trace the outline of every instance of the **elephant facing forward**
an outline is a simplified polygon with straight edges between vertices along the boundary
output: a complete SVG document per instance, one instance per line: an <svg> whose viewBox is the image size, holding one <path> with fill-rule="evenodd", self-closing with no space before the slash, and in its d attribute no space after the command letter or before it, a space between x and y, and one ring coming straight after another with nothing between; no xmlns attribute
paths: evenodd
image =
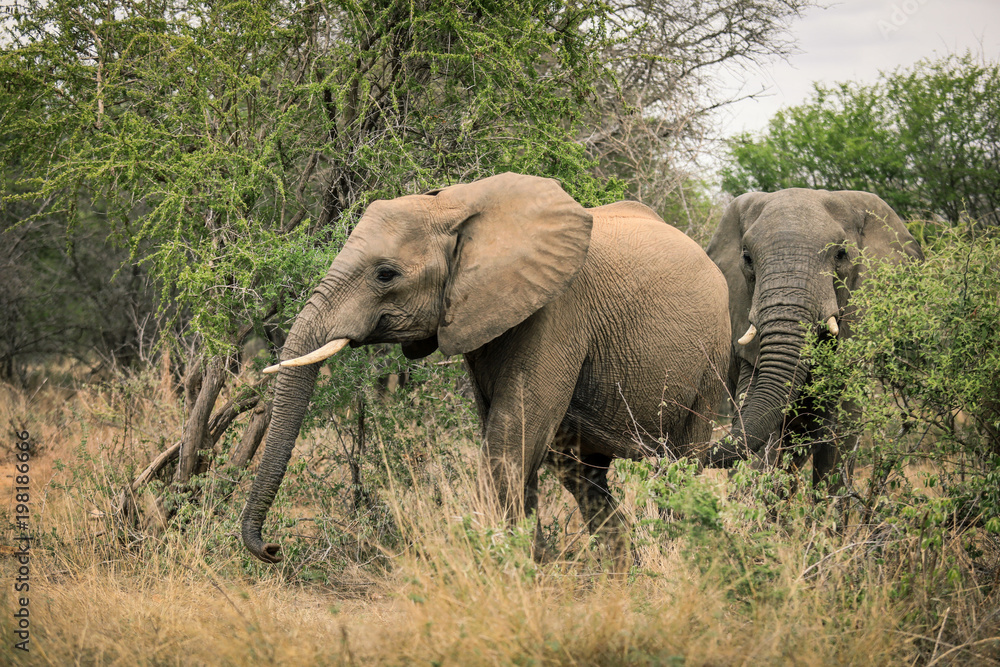
<svg viewBox="0 0 1000 667"><path fill-rule="evenodd" d="M813 456L813 482L818 483L839 466L841 449L853 446L852 442L839 442L830 412L805 400L792 415L786 408L797 400L810 375L807 363L800 358L807 327L815 327L822 338L848 338L856 315L849 302L850 293L865 280L865 265L857 261L861 251L871 258L892 261L923 258L921 249L894 211L876 195L858 191L830 191L793 188L771 193L750 193L739 196L728 207L707 251L727 277L733 341L732 396L743 397L734 418L731 434L714 449L709 464L722 465L766 451L769 459L798 440L812 443L811 451L798 455L792 464L801 465L810 452ZM847 471L842 469L838 482L846 478Z"/></svg>
<svg viewBox="0 0 1000 667"><path fill-rule="evenodd" d="M562 483L572 492L590 529L618 521L605 478L612 458L687 453L710 436L709 412L721 397L731 347L725 278L698 245L639 203L623 202L585 210L553 180L507 173L464 185L372 203L293 324L279 364L266 370L279 371L266 447L242 517L242 537L250 552L266 562L280 561L279 546L262 542L261 526L281 482L317 377L318 363L346 345L398 342L408 358L419 358L439 349L446 355L465 354L484 434L483 462L502 507L513 514L536 508L538 471L544 461L553 467Z"/></svg>

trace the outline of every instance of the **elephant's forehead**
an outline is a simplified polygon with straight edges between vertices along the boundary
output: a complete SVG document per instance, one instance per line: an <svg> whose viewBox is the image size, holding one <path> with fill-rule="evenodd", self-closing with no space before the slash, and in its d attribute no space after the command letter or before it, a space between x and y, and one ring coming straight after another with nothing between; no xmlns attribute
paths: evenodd
<svg viewBox="0 0 1000 667"><path fill-rule="evenodd" d="M746 232L747 239L751 240L756 237L780 235L783 241L799 240L812 240L819 243L831 243L840 241L844 235L845 225L850 223L853 218L853 211L825 192L804 191L792 193L781 192L763 202L759 213Z"/></svg>
<svg viewBox="0 0 1000 667"><path fill-rule="evenodd" d="M395 256L403 252L418 253L426 247L430 230L430 218L425 196L414 195L390 200L381 200L371 203L352 233L348 243L358 251L367 254L388 257Z"/></svg>
<svg viewBox="0 0 1000 667"><path fill-rule="evenodd" d="M760 202L760 214L779 219L786 216L813 221L818 224L825 220L843 225L851 221L856 217L857 212L851 201L844 197L845 193L799 188L791 188L767 194Z"/></svg>

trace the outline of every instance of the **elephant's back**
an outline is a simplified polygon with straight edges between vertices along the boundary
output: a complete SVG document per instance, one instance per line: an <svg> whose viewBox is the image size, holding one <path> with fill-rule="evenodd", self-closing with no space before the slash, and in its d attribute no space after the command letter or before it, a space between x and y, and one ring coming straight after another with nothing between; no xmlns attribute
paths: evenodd
<svg viewBox="0 0 1000 667"><path fill-rule="evenodd" d="M714 264L698 244L680 230L666 222L650 208L638 202L630 201L622 201L588 210L593 216L591 250L600 253L605 250L613 255L620 254L635 258L634 270L642 274L643 265L656 273L663 271L665 267L650 266L647 262L668 260L710 275L715 275L710 265Z"/></svg>
<svg viewBox="0 0 1000 667"><path fill-rule="evenodd" d="M651 208L639 202L627 200L617 202L597 207L587 209L594 218L598 218L605 221L613 219L634 219L637 221L658 221L659 223L666 224Z"/></svg>
<svg viewBox="0 0 1000 667"><path fill-rule="evenodd" d="M664 437L682 447L690 426L690 409L705 392L721 392L721 382L706 390L712 378L725 375L730 345L728 291L724 277L714 263L694 241L643 206L632 203L592 209L594 219L590 249L574 289L585 302L583 327L587 328L590 348L570 410L571 420L584 434L595 428L593 440L608 443L611 432L622 435L613 455L627 455L624 450L634 445L635 421L650 434Z"/></svg>
<svg viewBox="0 0 1000 667"><path fill-rule="evenodd" d="M596 290L611 288L618 293L604 301L613 308L618 307L641 319L670 322L677 327L690 318L701 319L705 325L714 324L723 316L728 323L728 289L722 272L697 243L678 229L665 222L649 208L636 202L619 202L614 204L591 209L593 220L591 242L587 260L581 270L584 278ZM613 280L604 280L609 276L614 276Z"/></svg>

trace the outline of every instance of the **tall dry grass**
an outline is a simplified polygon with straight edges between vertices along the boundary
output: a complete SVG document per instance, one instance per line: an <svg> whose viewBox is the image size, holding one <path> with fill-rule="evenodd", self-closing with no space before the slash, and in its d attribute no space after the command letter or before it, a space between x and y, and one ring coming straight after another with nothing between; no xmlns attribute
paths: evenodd
<svg viewBox="0 0 1000 667"><path fill-rule="evenodd" d="M922 572L920 544L878 556L879 540L887 540L885 526L836 531L811 506L779 525L749 518L725 493L721 476L706 476L692 483L719 498L722 530L661 532L665 527L686 525L681 513L666 522L635 479L618 480L625 511L636 528L634 566L625 573L588 545L567 497L548 479L541 522L551 529L550 551L543 563L531 558L532 525L508 526L482 498L471 466L446 476L429 461L407 478L389 478L378 494L395 538L381 540L350 515L327 517L351 537L324 550L286 551L287 559L276 568L251 561L239 543L233 522L247 493L246 479L236 487L208 485L187 518L159 530L138 531L115 521L110 501L126 470L140 468L181 425L176 398L153 378L138 378L133 386L62 388L49 384L34 392L1 387L0 423L27 427L39 447L32 461L32 529L38 537L31 554L30 653L14 651L12 614L0 614L0 662L53 665L270 664L647 664L666 665L994 664L1000 660L996 600L968 567L957 585L943 586L938 568ZM273 537L290 544L297 532L316 539L317 511L306 492L287 498L286 517L314 520L267 526ZM17 534L10 526L12 456L3 452L4 544ZM14 609L15 560L0 559L2 609ZM320 429L303 440L302 451L312 452L334 436ZM957 568L966 567L961 543L942 547ZM473 460L472 443L453 443Z"/></svg>

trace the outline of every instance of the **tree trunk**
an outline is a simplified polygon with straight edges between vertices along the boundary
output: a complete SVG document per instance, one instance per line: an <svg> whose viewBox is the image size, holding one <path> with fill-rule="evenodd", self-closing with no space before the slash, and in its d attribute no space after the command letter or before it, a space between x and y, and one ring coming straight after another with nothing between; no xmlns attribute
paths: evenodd
<svg viewBox="0 0 1000 667"><path fill-rule="evenodd" d="M226 358L220 355L209 362L185 425L177 468L174 477L174 482L183 484L188 481L197 468L199 450L212 448L211 433L208 424L216 401L225 383L226 377ZM194 393L191 389L189 396Z"/></svg>
<svg viewBox="0 0 1000 667"><path fill-rule="evenodd" d="M247 466L253 458L262 440L270 423L272 411L272 401L269 400L261 404L257 405L239 443L232 453L229 464L231 468L239 470Z"/></svg>
<svg viewBox="0 0 1000 667"><path fill-rule="evenodd" d="M363 393L359 390L356 398L357 420L357 429L354 435L352 447L347 456L351 479L351 484L354 510L356 514L362 510L371 507L371 499L364 487L361 471L361 463L366 447L366 403Z"/></svg>

